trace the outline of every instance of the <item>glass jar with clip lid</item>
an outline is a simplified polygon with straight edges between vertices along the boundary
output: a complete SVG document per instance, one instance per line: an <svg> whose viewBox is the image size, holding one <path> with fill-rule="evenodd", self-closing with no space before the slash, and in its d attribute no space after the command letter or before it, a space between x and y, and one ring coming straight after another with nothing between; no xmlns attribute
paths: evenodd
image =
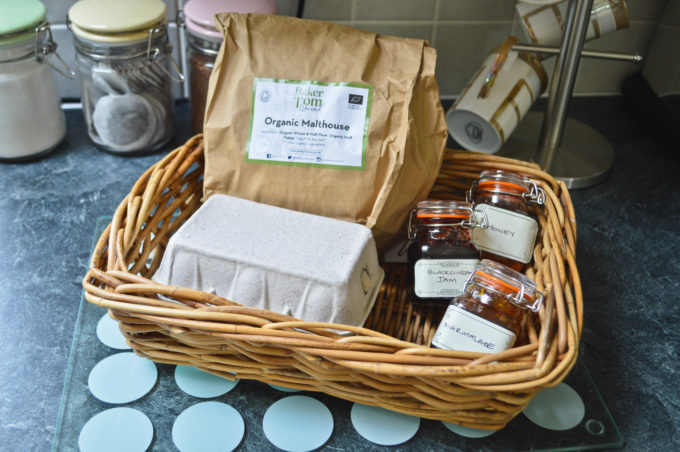
<svg viewBox="0 0 680 452"><path fill-rule="evenodd" d="M476 215L484 214L488 221L488 227L484 229L476 229L473 234L473 240L482 251L482 257L495 260L517 271L522 271L531 260L538 231L538 225L534 213L534 206L542 206L545 200L545 193L538 185L521 174L503 170L488 170L482 172L479 179L473 183L467 195L468 201L473 202Z"/></svg>
<svg viewBox="0 0 680 452"><path fill-rule="evenodd" d="M411 241L407 252L408 260L409 287L411 288L412 301L417 304L445 306L454 297L462 293L466 280L480 260L480 251L472 241L471 231L476 228L486 226L484 221L478 223L471 204L458 201L437 201L430 200L420 202L410 214L408 228L408 236Z"/></svg>
<svg viewBox="0 0 680 452"><path fill-rule="evenodd" d="M433 337L431 345L438 348L472 352L497 353L512 347L521 332L525 315L528 310L535 312L539 310L543 301L543 295L530 278L503 265L484 258L467 280L463 294L451 301L438 328Z"/></svg>
<svg viewBox="0 0 680 452"><path fill-rule="evenodd" d="M224 36L217 28L215 22L215 14L222 12L273 14L277 14L277 5L271 0L189 0L178 13L176 22L181 26L185 26L188 45L187 54L193 130L197 134L203 131L203 123L207 97L209 78L211 74Z"/></svg>
<svg viewBox="0 0 680 452"><path fill-rule="evenodd" d="M174 133L174 106L172 90L172 81L183 83L184 77L172 55L172 46L169 41L166 19L166 5L160 0L80 0L71 7L68 14L68 26L73 32L78 70L81 84L83 108L88 134L97 147L113 153L126 154L141 154L155 151L168 142Z"/></svg>
<svg viewBox="0 0 680 452"><path fill-rule="evenodd" d="M50 26L46 21L46 8L39 0L0 0L0 135L2 142L0 149L0 161L19 161L36 158L52 151L65 136L66 130L64 115L61 109L61 101L50 67L64 76L73 79L75 75L56 52L57 45L52 39ZM51 58L52 54L56 61Z"/></svg>

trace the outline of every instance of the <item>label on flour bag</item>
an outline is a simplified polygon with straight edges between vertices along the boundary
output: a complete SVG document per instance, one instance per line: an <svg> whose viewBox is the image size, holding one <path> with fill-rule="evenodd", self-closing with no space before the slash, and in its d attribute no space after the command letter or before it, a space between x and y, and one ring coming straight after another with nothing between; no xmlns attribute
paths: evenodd
<svg viewBox="0 0 680 452"><path fill-rule="evenodd" d="M372 90L370 85L351 83L333 83L259 78L255 78L253 84L252 113L245 160L254 162L353 169L365 169L367 134L370 117Z"/></svg>

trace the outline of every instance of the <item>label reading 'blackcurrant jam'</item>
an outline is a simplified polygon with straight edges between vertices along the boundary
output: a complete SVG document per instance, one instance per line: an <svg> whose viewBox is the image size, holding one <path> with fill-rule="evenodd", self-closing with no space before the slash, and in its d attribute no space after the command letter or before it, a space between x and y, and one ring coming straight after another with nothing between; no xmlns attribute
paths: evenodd
<svg viewBox="0 0 680 452"><path fill-rule="evenodd" d="M472 274L479 261L478 259L419 259L414 266L414 291L417 296L421 298L436 298L455 297L463 293L465 283L470 274Z"/></svg>

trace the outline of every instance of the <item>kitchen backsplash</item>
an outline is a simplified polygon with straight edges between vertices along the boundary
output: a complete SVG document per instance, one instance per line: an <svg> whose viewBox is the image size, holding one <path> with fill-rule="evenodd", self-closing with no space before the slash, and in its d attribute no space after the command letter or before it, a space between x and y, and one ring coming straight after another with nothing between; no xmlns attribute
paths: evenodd
<svg viewBox="0 0 680 452"><path fill-rule="evenodd" d="M499 45L508 35L513 34L525 40L515 12L515 0L305 0L302 17L332 21L384 34L426 39L438 51L437 76L442 98L454 98L458 96L484 59L490 49ZM634 52L659 59L660 51L672 55L675 60L674 78L663 82L677 92L680 81L679 66L680 52L680 0L626 0L631 20L630 28L607 35L586 44L586 48L622 52ZM628 63L583 58L574 91L575 95L613 95L619 93L622 81L630 74L642 70L641 66ZM71 33L65 25L66 13L75 0L43 0L48 8L48 16L60 55L73 67L75 59ZM186 0L164 0L168 7L169 29L176 59L184 64L183 50L186 46L183 29L175 24L176 14ZM59 90L64 99L75 100L80 98L79 81L57 76ZM298 9L298 0L276 0L280 14L295 16ZM175 90L176 98L187 97L187 88L178 84ZM675 13L675 21L667 24L664 9ZM651 52L652 42L672 40L674 47L657 44ZM545 61L547 72L552 73L553 58Z"/></svg>
<svg viewBox="0 0 680 452"><path fill-rule="evenodd" d="M647 55L647 60L643 70L644 77L659 96L674 95L680 95L680 0L668 0L665 8L660 17L652 43Z"/></svg>

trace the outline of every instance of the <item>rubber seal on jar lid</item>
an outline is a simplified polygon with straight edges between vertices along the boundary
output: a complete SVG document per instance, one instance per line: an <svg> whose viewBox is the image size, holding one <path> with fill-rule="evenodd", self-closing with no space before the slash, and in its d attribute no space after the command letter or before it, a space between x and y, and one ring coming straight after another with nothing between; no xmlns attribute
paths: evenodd
<svg viewBox="0 0 680 452"><path fill-rule="evenodd" d="M154 25L164 20L167 11L165 3L160 0L80 0L69 9L68 16L69 20L81 30L97 34L113 34L146 31Z"/></svg>
<svg viewBox="0 0 680 452"><path fill-rule="evenodd" d="M46 16L46 8L43 3L37 0L24 0L20 1L14 0L0 0L0 43L3 43L3 35L12 35L24 31L28 31L33 32L33 28L44 20Z"/></svg>
<svg viewBox="0 0 680 452"><path fill-rule="evenodd" d="M490 191L497 190L510 191L508 192L513 193L522 194L530 192L528 188L512 183L503 181L496 180L484 181L479 183L478 186L480 190L486 190Z"/></svg>
<svg viewBox="0 0 680 452"><path fill-rule="evenodd" d="M481 172L479 180L477 184L479 190L490 191L505 191L511 193L523 194L530 192L530 187L527 180L522 174L511 171L501 170L486 170Z"/></svg>
<svg viewBox="0 0 680 452"><path fill-rule="evenodd" d="M439 201L425 200L427 201L422 201L417 204L417 218L453 218L468 219L472 213L472 204L466 202L456 201Z"/></svg>

